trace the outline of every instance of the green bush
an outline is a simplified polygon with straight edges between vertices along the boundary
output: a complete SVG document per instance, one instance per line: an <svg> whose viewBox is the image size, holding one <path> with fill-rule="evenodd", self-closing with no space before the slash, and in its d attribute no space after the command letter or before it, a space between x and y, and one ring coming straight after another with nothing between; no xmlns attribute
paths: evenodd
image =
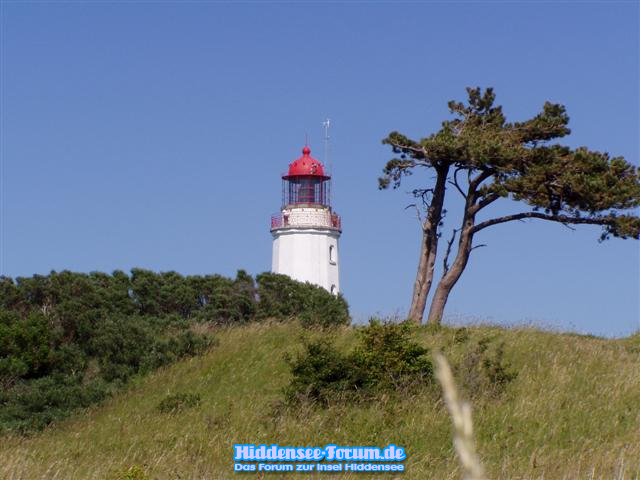
<svg viewBox="0 0 640 480"><path fill-rule="evenodd" d="M405 390L426 383L430 383L433 379L433 366L428 357L428 350L411 339L413 326L409 323L383 323L377 320L372 320L368 326L359 331L360 342L352 354L353 361L362 371L366 372L366 377L369 387L384 390Z"/></svg>
<svg viewBox="0 0 640 480"><path fill-rule="evenodd" d="M60 374L53 374L48 376L31 380L20 380L10 389L0 391L0 434L10 431L25 433L43 428L53 421L64 418L74 409L87 407L102 400L112 392L115 386L99 378L85 383L81 376L76 376Z"/></svg>
<svg viewBox="0 0 640 480"><path fill-rule="evenodd" d="M473 398L483 397L492 398L500 396L505 390L509 383L516 379L518 374L505 359L504 352L504 342L493 345L490 338L483 338L474 346L468 349L456 369L457 375L467 395Z"/></svg>
<svg viewBox="0 0 640 480"><path fill-rule="evenodd" d="M280 320L288 320L293 318L303 310L303 293L299 283L284 275L265 272L256 277L258 299L258 306L257 313L260 318L274 318Z"/></svg>
<svg viewBox="0 0 640 480"><path fill-rule="evenodd" d="M304 343L304 350L295 357L287 357L291 372L292 378L285 392L289 401L310 400L324 404L338 400L370 399L384 393L405 394L433 382L433 367L427 355L428 351L411 339L412 327L408 324L382 323L373 319L369 325L359 330L359 342L351 352L343 354L326 338Z"/></svg>
<svg viewBox="0 0 640 480"><path fill-rule="evenodd" d="M288 399L292 401L307 400L317 401L324 404L337 399L352 395L364 384L364 380L361 376L362 372L356 367L350 357L339 352L329 339L320 339L304 343L304 351L294 357L287 356L286 359L291 371L292 378L285 392Z"/></svg>
<svg viewBox="0 0 640 480"><path fill-rule="evenodd" d="M13 279L0 276L0 431L28 431L64 417L77 408L83 408L104 398L134 375L142 374L182 358L199 354L214 344L208 326L234 325L271 317L283 320L296 317L306 326L330 326L349 323L347 304L342 297L335 297L319 287L294 281L287 276L268 273L258 276L258 286L252 276L240 269L234 279L218 275L184 276L174 272L157 273L134 268L129 275L118 270L110 274L95 272L88 274L65 271ZM208 323L203 329L199 323Z"/></svg>
<svg viewBox="0 0 640 480"><path fill-rule="evenodd" d="M212 321L246 321L255 309L256 302L253 279L244 272L239 272L236 281L217 276L201 277L184 277L174 272L158 274L135 268L130 276L118 271L110 275L102 273L81 274L65 271L14 280L0 276L0 431L24 432L44 427L51 421L63 418L75 409L86 407L104 398L134 375L144 373L182 358L201 353L214 343L210 336L192 329L204 307L212 303L221 305Z"/></svg>
<svg viewBox="0 0 640 480"><path fill-rule="evenodd" d="M191 282L196 285L199 292L198 301L200 308L197 314L197 321L202 322L207 322L219 325L227 325L247 322L254 319L257 306L255 282L252 277L242 270L238 270L235 281L218 275L201 277L191 277Z"/></svg>
<svg viewBox="0 0 640 480"><path fill-rule="evenodd" d="M285 275L270 273L263 273L255 277L258 285L257 291L258 297L257 314L258 318L272 318L280 320L287 320L295 318L299 318L303 325L309 327L326 327L349 324L350 320L347 302L341 295L335 296L321 287L307 283L298 282Z"/></svg>
<svg viewBox="0 0 640 480"><path fill-rule="evenodd" d="M55 334L49 327L46 319L40 312L32 311L25 318L21 318L17 313L0 309L0 387L9 388L18 378L33 378L51 371L52 349L56 342Z"/></svg>
<svg viewBox="0 0 640 480"><path fill-rule="evenodd" d="M302 289L305 290L302 310L298 313L298 317L303 326L308 327L323 327L323 328L349 324L350 320L347 303L341 294L337 296L333 295L322 288L308 284L302 284Z"/></svg>

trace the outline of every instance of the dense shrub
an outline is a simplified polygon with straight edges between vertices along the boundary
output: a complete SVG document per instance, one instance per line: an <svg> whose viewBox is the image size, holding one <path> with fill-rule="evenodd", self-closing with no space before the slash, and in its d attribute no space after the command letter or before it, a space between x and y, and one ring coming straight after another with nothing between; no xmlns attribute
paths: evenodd
<svg viewBox="0 0 640 480"><path fill-rule="evenodd" d="M517 377L517 373L507 361L504 355L504 342L493 344L490 338L484 338L468 348L456 370L463 388L468 396L475 398L481 397L498 397L503 393L509 383Z"/></svg>
<svg viewBox="0 0 640 480"><path fill-rule="evenodd" d="M336 296L328 292L323 288L308 284L301 284L301 288L304 293L304 298L301 311L298 313L298 317L303 326L308 327L329 327L341 325L348 325L350 321L348 306L344 297L340 294Z"/></svg>
<svg viewBox="0 0 640 480"><path fill-rule="evenodd" d="M14 280L0 276L0 431L27 431L45 426L51 421L65 416L74 409L88 406L104 398L134 375L146 372L184 357L201 353L213 343L211 337L192 328L194 323L204 321L216 324L249 321L255 313L257 302L253 278L240 270L235 280L217 276L183 276L174 272L159 273L134 268L130 276L118 270L110 275L97 272L86 274L65 271Z"/></svg>
<svg viewBox="0 0 640 480"><path fill-rule="evenodd" d="M238 271L236 280L223 277L219 275L191 276L184 277L174 272L167 272L159 274L139 269L133 269L131 279L131 297L141 315L153 315L158 316L175 314L183 318L195 318L199 320L219 324L225 324L249 321L255 313L256 299L255 285L252 277L242 270Z"/></svg>
<svg viewBox="0 0 640 480"><path fill-rule="evenodd" d="M0 430L26 431L44 426L51 421L65 416L74 409L88 406L104 398L134 375L144 373L182 358L200 353L213 344L207 329L195 324L232 325L269 317L284 319L299 317L304 325L325 326L349 323L347 304L342 297L335 297L319 287L297 282L285 276L267 273L258 276L258 287L252 277L240 269L234 280L218 275L184 276L174 272L157 273L134 268L129 275L118 270L110 274L96 272L85 274L66 271L13 279L0 276Z"/></svg>
<svg viewBox="0 0 640 480"><path fill-rule="evenodd" d="M412 327L408 324L383 323L372 320L368 326L359 331L359 342L350 353L342 353L326 338L305 343L303 352L294 357L287 357L292 376L290 383L286 389L286 394L290 401L311 400L326 404L332 401L348 399L368 399L382 393L407 393L433 381L433 368L426 349L411 339Z"/></svg>
<svg viewBox="0 0 640 480"><path fill-rule="evenodd" d="M241 269L237 274L235 281L217 275L200 277L191 277L190 282L198 292L197 300L199 308L197 316L198 321L214 323L220 325L227 325L247 322L254 319L257 307L256 290L253 278Z"/></svg>
<svg viewBox="0 0 640 480"><path fill-rule="evenodd" d="M364 380L361 376L362 372L354 364L350 357L338 351L331 341L327 339L321 339L305 342L303 352L294 357L286 356L292 376L291 380L286 390L286 396L291 400L313 400L325 404L337 399L352 395L364 384Z"/></svg>
<svg viewBox="0 0 640 480"><path fill-rule="evenodd" d="M348 306L342 297L335 297L319 287L294 281L285 276L268 273L259 276L257 286L252 277L240 269L234 280L218 275L184 276L174 272L157 273L134 268L129 275L118 270L110 274L95 272L88 274L65 271L14 279L0 276L0 430L26 431L44 426L51 421L65 416L74 409L88 406L104 398L134 375L144 373L184 357L201 353L213 343L206 333L209 328L195 328L198 323L213 325L233 325L270 317L283 320L298 316L304 325L325 326L349 323Z"/></svg>
<svg viewBox="0 0 640 480"><path fill-rule="evenodd" d="M161 321L153 317L114 317L106 320L98 326L88 346L88 352L98 360L103 378L109 381L114 380L126 381L129 376L138 373L145 373L183 357L195 355L202 352L212 344L213 340L209 337L197 335L189 329L189 323L182 321L175 317L169 317Z"/></svg>
<svg viewBox="0 0 640 480"><path fill-rule="evenodd" d="M293 281L291 278L285 275L276 274L267 272L260 274L256 277L257 291L259 300L258 307L258 316L262 318L273 318L283 320L294 318L299 313L303 310L303 293L298 282Z"/></svg>
<svg viewBox="0 0 640 480"><path fill-rule="evenodd" d="M53 349L56 343L57 332L51 330L43 314L36 311L29 312L23 320L18 313L4 310L0 310L0 386L4 389L8 389L20 378L33 378L50 370L53 358Z"/></svg>
<svg viewBox="0 0 640 480"><path fill-rule="evenodd" d="M366 373L367 382L370 387L385 390L402 390L412 386L430 382L433 378L433 368L428 356L428 350L411 339L413 325L406 323L382 323L378 321L371 321L367 327L359 331L360 340L352 355L355 364Z"/></svg>
<svg viewBox="0 0 640 480"><path fill-rule="evenodd" d="M314 326L327 327L337 325L346 325L350 321L347 302L341 295L335 296L319 286L298 282L285 275L270 273L262 273L256 277L258 299L257 314L259 318L271 318L282 320L297 318L306 326Z"/></svg>
<svg viewBox="0 0 640 480"><path fill-rule="evenodd" d="M52 421L65 417L72 409L87 407L101 400L111 393L116 386L99 378L84 382L81 375L68 375L56 373L47 376L27 381L22 380L17 382L11 389L0 390L0 434L10 431L24 433L43 428Z"/></svg>

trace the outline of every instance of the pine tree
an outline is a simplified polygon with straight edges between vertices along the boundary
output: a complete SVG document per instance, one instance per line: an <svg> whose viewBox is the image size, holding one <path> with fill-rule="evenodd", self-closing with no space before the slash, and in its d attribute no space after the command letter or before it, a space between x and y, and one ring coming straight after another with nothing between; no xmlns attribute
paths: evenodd
<svg viewBox="0 0 640 480"><path fill-rule="evenodd" d="M380 189L399 187L403 177L423 168L435 173L435 182L412 193L424 203L426 215L422 222L423 240L409 317L417 323L421 323L432 282L445 202L447 184L453 186L464 199L461 225L453 234L459 234L457 253L450 267L447 261L454 239L449 242L444 262L444 273L435 291L428 317L429 323L440 323L449 294L466 268L472 250L475 234L491 226L523 219L540 219L568 225L588 224L602 226L601 241L613 237L638 239L640 232L640 219L633 211L640 203L640 179L638 169L621 157L611 157L606 153L590 150L586 147L572 148L552 142L569 134L569 119L564 106L547 102L536 116L522 122L507 122L500 105L495 105L495 96L492 89L468 88L468 103L450 101L449 107L454 119L444 121L440 130L417 142L395 131L383 140L397 156L386 164L379 182ZM501 216L478 222L476 216L500 199L508 199L523 204L524 211L511 215Z"/></svg>

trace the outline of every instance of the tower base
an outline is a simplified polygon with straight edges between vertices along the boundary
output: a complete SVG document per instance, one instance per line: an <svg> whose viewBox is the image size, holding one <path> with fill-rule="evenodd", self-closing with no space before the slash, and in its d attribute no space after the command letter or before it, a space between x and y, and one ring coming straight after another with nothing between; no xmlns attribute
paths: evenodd
<svg viewBox="0 0 640 480"><path fill-rule="evenodd" d="M296 280L316 284L337 295L340 291L339 282L338 251L338 241L341 231L331 228L305 227L284 227L271 230L273 237L272 272L287 275Z"/></svg>

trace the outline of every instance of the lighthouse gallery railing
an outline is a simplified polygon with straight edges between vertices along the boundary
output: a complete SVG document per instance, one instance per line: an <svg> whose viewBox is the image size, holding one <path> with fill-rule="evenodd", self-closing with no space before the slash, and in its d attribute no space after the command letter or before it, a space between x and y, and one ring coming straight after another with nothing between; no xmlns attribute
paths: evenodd
<svg viewBox="0 0 640 480"><path fill-rule="evenodd" d="M274 214L271 218L271 229L291 227L314 227L329 228L341 230L341 217L336 213L327 211L307 210L298 211L294 210L286 213Z"/></svg>

